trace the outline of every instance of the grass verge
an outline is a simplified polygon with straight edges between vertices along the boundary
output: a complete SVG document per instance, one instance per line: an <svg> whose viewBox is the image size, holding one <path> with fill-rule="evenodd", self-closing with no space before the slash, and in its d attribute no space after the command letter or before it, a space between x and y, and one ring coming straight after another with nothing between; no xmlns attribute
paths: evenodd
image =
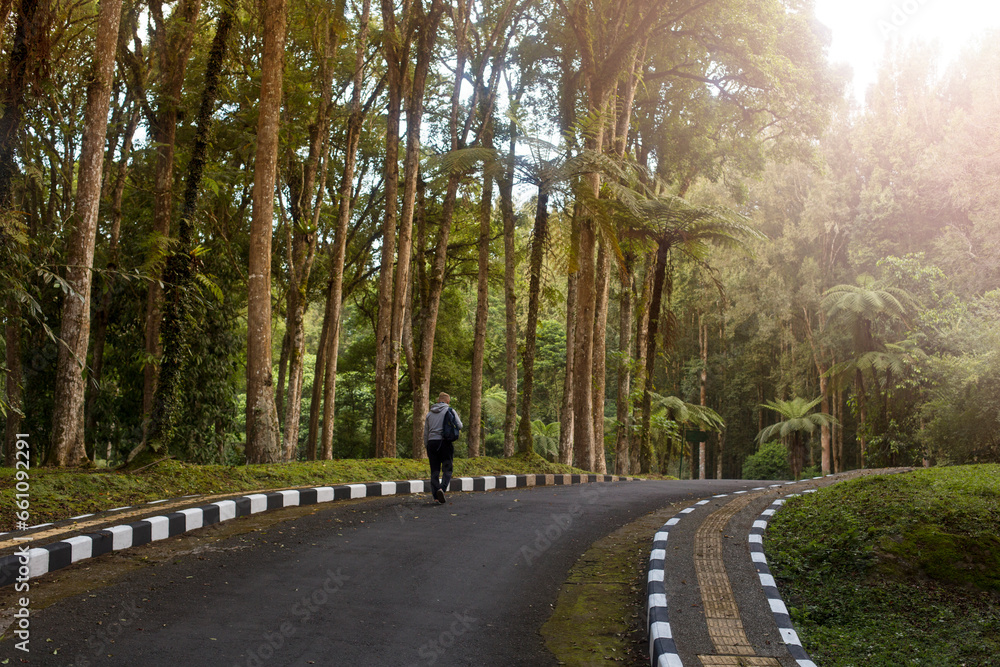
<svg viewBox="0 0 1000 667"><path fill-rule="evenodd" d="M577 666L618 663L636 667L648 667L649 659L646 620L646 582L651 536L682 508L682 504L674 504L630 523L594 543L574 565L562 586L551 617L541 629L546 645L561 665Z"/></svg>
<svg viewBox="0 0 1000 667"><path fill-rule="evenodd" d="M429 475L428 462L409 459L348 459L343 460L240 466L197 465L167 460L135 472L121 472L107 469L75 470L37 468L30 470L29 488L30 524L34 525L144 502L187 495L236 493L307 486L377 481L396 481L425 478ZM535 454L500 459L494 458L455 459L454 471L455 477L509 474L587 474L569 466L551 463ZM0 531L11 531L15 525L15 470L0 467Z"/></svg>
<svg viewBox="0 0 1000 667"><path fill-rule="evenodd" d="M802 641L816 663L826 667L928 665L947 667L1000 665L1000 465L923 469L910 474L868 477L838 484L789 501L774 518L765 538L765 551Z"/></svg>

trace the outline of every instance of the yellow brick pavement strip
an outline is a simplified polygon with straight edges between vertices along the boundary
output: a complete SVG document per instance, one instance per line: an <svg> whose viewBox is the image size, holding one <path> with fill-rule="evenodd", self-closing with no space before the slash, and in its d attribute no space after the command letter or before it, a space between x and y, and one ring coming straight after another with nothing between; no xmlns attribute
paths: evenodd
<svg viewBox="0 0 1000 667"><path fill-rule="evenodd" d="M703 607L711 641L719 655L698 655L702 667L781 667L781 663L773 658L757 656L743 629L735 599L723 561L722 546L722 532L731 518L770 489L759 488L748 494L737 492L738 497L707 517L695 532L693 559ZM655 536L650 558L650 568L648 594L648 622L650 633L650 659L654 667L682 667L683 663L677 651L669 621L665 591L663 586L666 549L670 529L688 514L712 501L705 499L679 513L664 525ZM723 498L730 494L723 494L713 498Z"/></svg>
<svg viewBox="0 0 1000 667"><path fill-rule="evenodd" d="M780 663L774 658L751 656L699 656L703 667L780 667Z"/></svg>
<svg viewBox="0 0 1000 667"><path fill-rule="evenodd" d="M758 657L745 632L740 618L739 609L729 581L723 558L723 530L733 517L762 495L762 491L742 496L731 501L705 519L695 533L694 548L694 564L701 594L703 608L710 638L718 655L699 657L704 667L748 667L756 665L767 667L780 667L780 663L773 658Z"/></svg>

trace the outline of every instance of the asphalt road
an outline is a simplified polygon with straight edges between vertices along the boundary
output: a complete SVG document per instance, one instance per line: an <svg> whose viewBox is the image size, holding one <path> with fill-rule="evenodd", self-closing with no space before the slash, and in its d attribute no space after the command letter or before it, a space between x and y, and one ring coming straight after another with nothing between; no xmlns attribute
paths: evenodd
<svg viewBox="0 0 1000 667"><path fill-rule="evenodd" d="M537 630L548 618L566 573L589 545L621 526L671 503L752 488L760 483L745 481L685 481L588 484L449 495L449 502L441 506L424 495L380 498L319 506L315 511L256 531L219 540L209 548L125 573L112 584L65 597L31 616L31 654L15 651L11 641L0 643L0 659L13 658L8 664L255 667L287 665L413 666L422 665L556 665ZM141 546L130 557L141 557Z"/></svg>

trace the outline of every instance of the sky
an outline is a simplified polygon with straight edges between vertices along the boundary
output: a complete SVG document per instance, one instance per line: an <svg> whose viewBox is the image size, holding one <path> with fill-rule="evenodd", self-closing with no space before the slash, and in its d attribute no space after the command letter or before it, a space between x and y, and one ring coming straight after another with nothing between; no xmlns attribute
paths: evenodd
<svg viewBox="0 0 1000 667"><path fill-rule="evenodd" d="M830 60L835 63L848 63L854 70L854 96L859 101L863 101L865 89L876 80L877 69L888 44L895 40L905 43L916 40L929 42L937 41L946 62L953 60L971 42L991 28L1000 28L1000 3L995 0L816 0L816 13L820 20L832 30L833 42L830 49Z"/></svg>

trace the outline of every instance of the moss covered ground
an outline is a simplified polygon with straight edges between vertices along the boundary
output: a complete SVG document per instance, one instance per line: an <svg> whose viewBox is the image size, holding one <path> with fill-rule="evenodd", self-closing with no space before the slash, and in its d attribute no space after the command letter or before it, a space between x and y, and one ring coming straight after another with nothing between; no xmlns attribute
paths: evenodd
<svg viewBox="0 0 1000 667"><path fill-rule="evenodd" d="M909 474L868 477L841 483L789 501L773 520L765 538L766 553L799 634L816 663L828 667L868 667L921 665L948 667L1000 665L1000 465L983 465L924 469Z"/></svg>
<svg viewBox="0 0 1000 667"><path fill-rule="evenodd" d="M572 666L618 664L640 667L649 665L646 623L646 578L651 538L660 527L688 503L678 503L647 515L624 526L593 544L572 568L560 591L551 618L540 628L547 645L560 664Z"/></svg>

